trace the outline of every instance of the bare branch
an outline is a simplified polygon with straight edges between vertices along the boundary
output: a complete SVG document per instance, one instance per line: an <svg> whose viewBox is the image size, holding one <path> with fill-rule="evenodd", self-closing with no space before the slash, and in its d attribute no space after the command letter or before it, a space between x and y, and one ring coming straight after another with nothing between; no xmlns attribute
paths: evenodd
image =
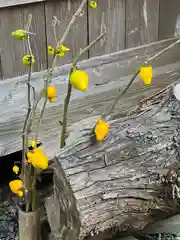
<svg viewBox="0 0 180 240"><path fill-rule="evenodd" d="M63 123L62 127L60 143L60 148L63 148L65 145L66 132L67 126L67 118L68 108L70 100L72 90L72 86L69 80L68 84L68 88L66 97L64 103L63 119ZM81 56L84 54L91 48L106 35L106 32L104 32L96 39L85 48L78 53L77 53L72 62L71 71L70 69L69 77L73 71L76 67L76 65L78 62Z"/></svg>
<svg viewBox="0 0 180 240"><path fill-rule="evenodd" d="M117 103L120 99L127 91L130 87L136 78L140 71L141 66L144 65L144 64L152 61L163 54L167 51L174 47L175 46L180 43L180 39L178 39L178 40L169 46L165 48L156 54L144 61L139 67L134 74L125 88L121 91L120 92L115 99L113 103L108 112L103 115L102 118L104 118L108 116L114 109Z"/></svg>

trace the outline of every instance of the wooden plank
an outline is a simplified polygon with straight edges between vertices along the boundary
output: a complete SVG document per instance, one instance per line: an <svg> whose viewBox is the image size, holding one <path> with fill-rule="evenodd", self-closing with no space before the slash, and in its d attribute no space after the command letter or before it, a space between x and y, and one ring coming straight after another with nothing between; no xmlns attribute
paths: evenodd
<svg viewBox="0 0 180 240"><path fill-rule="evenodd" d="M9 7L13 6L26 4L30 3L34 3L46 1L47 0L0 0L0 8Z"/></svg>
<svg viewBox="0 0 180 240"><path fill-rule="evenodd" d="M46 8L46 14L47 36L47 41L49 45L56 46L54 34L52 24L52 20L54 16L58 18L60 22L60 24L56 29L57 38L60 39L62 36L68 23L69 23L72 17L78 8L81 2L81 0L73 1L74 0L69 0L65 1L61 0L60 1L54 0L56 1L50 1L45 4ZM82 13L80 18L78 19L77 20L67 38L65 42L65 46L66 44L71 50L72 51L66 53L64 57L59 57L57 60L57 66L67 63L71 62L72 60L72 56L78 51L86 46L87 46L87 9L85 8ZM87 55L81 58L83 59L87 59ZM49 56L49 62L51 62L51 56Z"/></svg>
<svg viewBox="0 0 180 240"><path fill-rule="evenodd" d="M160 0L160 5L159 24L159 40L165 39L168 38L175 36L179 36L180 34L180 1L178 0L170 0L172 1L166 0Z"/></svg>
<svg viewBox="0 0 180 240"><path fill-rule="evenodd" d="M2 59L1 54L1 48L0 50L0 80L4 79L3 78L3 74L2 63L1 57Z"/></svg>
<svg viewBox="0 0 180 240"><path fill-rule="evenodd" d="M96 9L88 9L89 29L89 40L91 41L97 37L99 35L105 30L107 31L107 37L105 38L99 43L94 47L90 50L90 57L106 54L114 52L121 50L125 48L125 0L107 0L105 1L97 0L98 8Z"/></svg>
<svg viewBox="0 0 180 240"><path fill-rule="evenodd" d="M120 88L124 87L127 83L137 67L144 60L144 56L146 49L151 55L156 53L176 40L175 38L132 49L130 49L84 61L80 63L79 67L86 70L89 75L90 82L88 91L85 94L73 89L71 102L69 110L68 121L69 125L80 120L95 117L90 121L91 125L99 116L99 114L106 112L118 92ZM0 156L6 155L21 149L21 133L24 119L27 109L27 85L26 87L27 76L22 76L0 82ZM154 77L153 84L147 87L137 78L128 92L117 105L113 114L118 114L125 115L143 98L149 96L155 92L172 83L178 79L180 75L180 46L178 46L158 58L153 62L154 72ZM66 65L56 68L53 75L53 82L57 89L58 96L54 104L48 103L45 113L40 132L40 140L44 142L47 155L51 158L59 151L59 132L60 128L58 120L62 118L64 96L67 89L67 83L68 73L70 69L70 65ZM46 76L46 71L34 73L32 77L32 85L35 87L37 96L44 85L44 79ZM38 109L39 112L41 104Z"/></svg>
<svg viewBox="0 0 180 240"><path fill-rule="evenodd" d="M158 30L159 10L159 0L138 0L138 4L136 0L127 0L126 3L126 48L133 47L149 43L154 42L158 40Z"/></svg>
<svg viewBox="0 0 180 240"><path fill-rule="evenodd" d="M11 37L11 33L17 29L23 29L28 20L28 17L31 12L33 14L31 31L37 34L36 36L32 36L32 51L36 58L36 63L33 68L34 71L40 71L46 68L47 64L46 55L46 45L45 28L44 3L38 3L31 5L29 5L25 8L24 6L18 6L11 8L6 8L0 9L0 22L1 26L0 31L0 37L1 35L0 41L1 55L3 74L3 79L13 77L27 73L28 69L22 65L22 58L26 53L27 48L24 41L17 41Z"/></svg>

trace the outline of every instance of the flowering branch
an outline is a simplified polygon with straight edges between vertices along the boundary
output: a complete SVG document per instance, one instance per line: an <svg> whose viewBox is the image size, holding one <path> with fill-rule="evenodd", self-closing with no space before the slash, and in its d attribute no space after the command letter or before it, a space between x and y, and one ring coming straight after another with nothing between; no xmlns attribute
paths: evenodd
<svg viewBox="0 0 180 240"><path fill-rule="evenodd" d="M144 61L139 67L134 74L125 88L121 91L120 92L115 99L112 105L107 113L103 115L103 119L104 118L111 114L111 113L114 109L117 103L120 99L127 91L130 87L136 78L140 71L141 66L147 63L152 61L169 50L175 46L180 43L180 39L178 39L178 40L162 50L156 54Z"/></svg>
<svg viewBox="0 0 180 240"><path fill-rule="evenodd" d="M27 47L30 55L29 56L29 67L27 84L28 90L27 99L28 97L28 108L27 113L24 124L22 136L22 140L23 144L22 149L22 175L24 179L25 197L25 205L27 213L30 210L31 198L29 191L31 179L30 180L31 176L32 167L27 164L26 159L26 155L28 151L28 136L30 132L30 128L28 126L29 116L30 118L32 108L31 103L31 86L32 66L32 56L33 56L31 47L30 38L29 34L27 34ZM30 14L29 17L27 25L25 31L26 33L29 32L31 26L32 18L32 14ZM33 89L33 93L34 95L34 91Z"/></svg>
<svg viewBox="0 0 180 240"><path fill-rule="evenodd" d="M64 105L63 118L62 127L60 143L60 148L63 148L65 145L65 140L67 124L67 116L68 108L70 100L72 90L72 86L69 80L68 82L68 88L66 97L64 101ZM81 56L83 55L99 41L108 33L104 32L85 48L78 53L77 54L74 58L72 64L69 75L70 76L76 67L77 64Z"/></svg>
<svg viewBox="0 0 180 240"><path fill-rule="evenodd" d="M52 79L52 72L53 72L56 59L56 55L54 51L52 62L52 64L51 68L48 69L48 74L47 78L45 82L45 87L43 91L41 92L40 97L37 102L41 101L40 100L44 95L44 90L45 92L45 98L43 106L41 112L40 117L38 121L36 131L35 140L37 140L39 127L43 116L44 112L48 99L48 85L51 83ZM61 44L62 46L67 37L69 33L77 19L80 15L81 12L88 0L82 0L82 1L78 9L75 14L74 14L65 31L62 37L59 42L59 43L57 42L56 50L57 48L58 50ZM36 109L36 107L34 110L35 113ZM56 39L56 35L55 33L55 37ZM36 106L38 105L37 103Z"/></svg>
<svg viewBox="0 0 180 240"><path fill-rule="evenodd" d="M32 67L32 58L30 58L30 62L28 74L27 86L28 88L28 110L24 124L22 136L23 148L22 146L23 152L22 156L24 160L25 158L25 153L27 152L28 144L27 140L28 136L27 137L29 130L27 133L27 127L28 121L31 111L31 83ZM30 14L29 17L27 26L26 31L27 32L29 32L32 20L32 14ZM27 43L30 54L32 57L32 51L30 41L30 39L29 34L27 38L28 44Z"/></svg>

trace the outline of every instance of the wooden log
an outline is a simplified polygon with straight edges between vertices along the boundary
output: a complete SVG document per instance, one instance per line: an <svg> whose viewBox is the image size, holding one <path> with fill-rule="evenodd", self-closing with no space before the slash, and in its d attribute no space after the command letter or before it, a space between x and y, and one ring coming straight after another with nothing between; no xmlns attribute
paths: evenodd
<svg viewBox="0 0 180 240"><path fill-rule="evenodd" d="M131 113L129 117L117 119L112 121L110 127L110 133L102 143L96 143L89 137L84 137L74 144L62 150L55 159L54 178L54 195L47 199L46 206L49 221L53 235L58 239L79 239L109 231L113 233L118 231L123 232L135 232L144 228L147 224L159 219L162 219L179 212L178 195L179 177L180 157L179 147L180 139L180 102L173 96L172 86L149 98L144 101ZM84 122L79 123L81 129L94 125L93 119L87 119L88 124Z"/></svg>

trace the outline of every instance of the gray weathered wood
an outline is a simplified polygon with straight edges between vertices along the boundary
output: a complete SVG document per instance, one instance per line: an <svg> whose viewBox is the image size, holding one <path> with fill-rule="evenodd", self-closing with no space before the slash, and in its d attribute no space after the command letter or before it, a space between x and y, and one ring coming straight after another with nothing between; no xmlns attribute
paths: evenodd
<svg viewBox="0 0 180 240"><path fill-rule="evenodd" d="M159 40L165 39L168 38L175 36L180 36L180 1L178 0L170 0L172 1L166 0L160 0L160 4L159 23Z"/></svg>
<svg viewBox="0 0 180 240"><path fill-rule="evenodd" d="M46 25L47 39L48 45L56 46L56 45L52 24L52 20L54 16L58 18L60 22L56 29L56 32L58 40L61 38L66 28L72 17L77 10L81 2L81 0L75 0L77 1L69 0L65 1L59 0L61 1L58 0L54 1L50 1L46 2L45 7L46 5ZM58 57L56 62L58 66L66 63L70 63L72 60L72 56L81 48L85 48L87 45L87 10L85 7L83 11L80 18L78 18L67 38L64 44L64 45L68 46L71 50L70 52L66 52L64 57ZM87 59L87 53L86 55L81 58L83 59ZM50 54L49 58L49 62L51 62L52 57Z"/></svg>
<svg viewBox="0 0 180 240"><path fill-rule="evenodd" d="M179 148L180 140L180 120L179 116L180 108L180 102L175 99L172 93L172 86L165 91L141 103L135 112L131 115L125 118L120 118L110 122L110 132L106 138L102 143L96 143L89 137L82 138L75 144L61 150L55 159L54 177L55 193L54 198L58 203L55 215L61 216L61 212L67 214L65 219L59 219L59 223L56 221L56 229L52 228L52 232L57 236L64 233L62 226L71 226L71 228L66 230L63 240L70 240L70 234L78 230L74 216L78 217L76 209L72 207L75 201L72 197L72 190L76 199L76 204L81 222L80 235L80 239L106 231L132 232L141 230L149 223L180 212L178 203L180 195L175 194L173 199L173 186L180 187L180 162ZM81 122L78 124L85 128L91 123L88 118L86 122ZM47 211L51 211L51 204L46 204ZM61 198L57 195L57 191L61 192ZM67 178L69 182L67 185Z"/></svg>
<svg viewBox="0 0 180 240"><path fill-rule="evenodd" d="M159 10L159 0L138 0L138 2L135 0L127 0L126 3L126 48L133 47L157 41L158 39L158 30Z"/></svg>
<svg viewBox="0 0 180 240"><path fill-rule="evenodd" d="M13 6L26 4L33 3L42 2L47 0L0 0L0 8L9 7Z"/></svg>
<svg viewBox="0 0 180 240"><path fill-rule="evenodd" d="M46 58L46 45L45 28L44 3L35 3L37 4L27 6L29 7L18 6L11 8L6 8L0 9L0 21L1 25L0 32L1 38L0 36L1 59L2 65L3 79L13 77L27 73L28 69L22 63L22 57L27 53L27 49L25 41L19 41L12 39L11 34L15 30L24 28L27 23L29 14L32 13L32 26L30 30L38 35L32 37L32 51L36 58L36 63L33 67L34 71L40 71L46 68L47 59Z"/></svg>
<svg viewBox="0 0 180 240"><path fill-rule="evenodd" d="M73 89L68 118L69 125L82 119L95 116L95 121L99 116L99 114L106 112L119 90L118 89L124 87L127 83L137 67L141 64L144 59L144 54L147 49L150 54L156 53L176 40L172 39L136 48L123 51L95 58L81 62L79 67L86 70L89 75L89 88L87 92L82 93ZM21 135L24 119L27 109L27 85L26 87L27 76L23 76L0 82L0 156L6 155L21 149ZM113 113L116 114L126 115L130 110L134 106L143 98L150 95L177 80L180 75L180 58L179 49L179 45L159 58L153 63L154 69L153 76L153 84L149 86L144 86L142 81L140 81L138 77L127 93L117 105ZM59 151L59 138L60 126L58 120L62 118L64 96L67 89L67 78L70 65L66 65L55 69L53 76L53 83L57 89L57 98L53 104L48 103L40 131L39 139L44 143L45 151L50 159ZM43 86L46 75L46 71L34 73L32 77L32 85L36 88L37 97ZM37 114L38 115L42 105L40 105Z"/></svg>
<svg viewBox="0 0 180 240"><path fill-rule="evenodd" d="M98 0L97 2L98 6L97 9L93 9L89 8L88 12L89 24L89 40L91 41L97 37L99 35L105 30L107 31L107 36L103 39L90 50L90 57L106 54L118 51L125 48L125 0L108 0L104 1Z"/></svg>
<svg viewBox="0 0 180 240"><path fill-rule="evenodd" d="M1 57L2 59L1 54L1 48L0 50L0 80L4 79L3 78L3 74L2 63Z"/></svg>
<svg viewBox="0 0 180 240"><path fill-rule="evenodd" d="M180 216L178 213L177 215L160 221L160 220L152 224L149 224L143 231L143 233L149 233L153 234L158 233L170 233L174 234L175 233L179 233L180 231Z"/></svg>

